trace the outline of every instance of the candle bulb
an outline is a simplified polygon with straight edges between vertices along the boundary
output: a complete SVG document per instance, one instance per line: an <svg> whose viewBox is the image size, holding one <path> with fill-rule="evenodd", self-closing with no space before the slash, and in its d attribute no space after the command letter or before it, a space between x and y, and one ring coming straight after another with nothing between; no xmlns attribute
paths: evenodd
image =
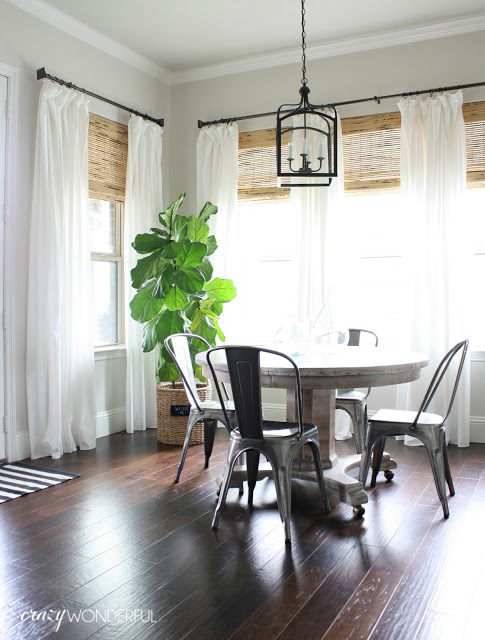
<svg viewBox="0 0 485 640"><path fill-rule="evenodd" d="M318 158L321 159L325 158L324 157L324 151L323 144L321 141L319 144L319 154Z"/></svg>
<svg viewBox="0 0 485 640"><path fill-rule="evenodd" d="M308 155L308 142L306 137L303 142L303 149L302 154L306 156Z"/></svg>
<svg viewBox="0 0 485 640"><path fill-rule="evenodd" d="M293 144L291 143L289 144L288 153L288 161L292 161L294 159L293 156Z"/></svg>

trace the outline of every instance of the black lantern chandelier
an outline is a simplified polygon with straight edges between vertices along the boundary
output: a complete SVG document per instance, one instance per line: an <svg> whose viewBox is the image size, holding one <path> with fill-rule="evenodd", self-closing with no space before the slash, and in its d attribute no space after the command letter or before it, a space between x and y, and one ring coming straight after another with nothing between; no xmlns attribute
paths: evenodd
<svg viewBox="0 0 485 640"><path fill-rule="evenodd" d="M313 105L307 100L310 90L307 84L306 72L305 11L305 0L301 0L302 30L302 85L299 91L301 98L299 104L283 105L278 109L276 134L277 176L281 178L288 178L278 186L289 187L330 186L333 177L337 177L337 112L333 106Z"/></svg>

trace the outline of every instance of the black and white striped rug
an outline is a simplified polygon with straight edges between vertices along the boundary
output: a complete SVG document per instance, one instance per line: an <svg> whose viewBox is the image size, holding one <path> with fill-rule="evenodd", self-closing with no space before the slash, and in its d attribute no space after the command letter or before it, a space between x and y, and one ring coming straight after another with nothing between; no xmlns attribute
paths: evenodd
<svg viewBox="0 0 485 640"><path fill-rule="evenodd" d="M26 494L35 492L64 482L80 476L75 474L57 471L53 471L19 463L12 463L0 466L0 503L12 500Z"/></svg>

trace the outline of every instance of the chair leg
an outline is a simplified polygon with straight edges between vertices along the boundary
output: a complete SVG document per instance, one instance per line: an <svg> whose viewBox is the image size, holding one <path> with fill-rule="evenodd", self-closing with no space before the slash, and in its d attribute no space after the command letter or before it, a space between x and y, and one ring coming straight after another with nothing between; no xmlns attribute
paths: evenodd
<svg viewBox="0 0 485 640"><path fill-rule="evenodd" d="M445 478L448 485L451 497L455 495L455 491L450 468L445 437L444 435L443 450L443 459L445 475Z"/></svg>
<svg viewBox="0 0 485 640"><path fill-rule="evenodd" d="M205 464L205 468L208 468L209 464L209 460L212 453L215 436L217 425L217 420L210 419L206 419L204 422L204 442Z"/></svg>
<svg viewBox="0 0 485 640"><path fill-rule="evenodd" d="M427 449L433 473L435 484L440 500L442 504L443 514L445 518L449 518L449 510L446 492L444 461L444 455L442 445L440 447L440 442L433 442L434 438L430 438L430 441L423 439L422 441L425 445ZM438 434L438 439L442 442L444 439L444 431L442 434Z"/></svg>
<svg viewBox="0 0 485 640"><path fill-rule="evenodd" d="M365 489L365 487L368 473L372 454L372 449L375 442L376 436L372 429L368 427L366 435L365 443L361 457L359 479Z"/></svg>
<svg viewBox="0 0 485 640"><path fill-rule="evenodd" d="M257 476L258 472L259 464L260 453L255 450L247 450L246 453L247 477L248 477L248 504L251 505L253 504L253 496L254 490L257 480Z"/></svg>
<svg viewBox="0 0 485 640"><path fill-rule="evenodd" d="M325 512L328 513L330 512L330 505L324 479L321 458L321 454L319 446L313 441L309 441L308 444L310 445L313 455L314 463L316 471L321 497Z"/></svg>
<svg viewBox="0 0 485 640"><path fill-rule="evenodd" d="M219 520L220 518L221 510L226 500L231 478L238 456L235 454L236 448L232 442L229 449L227 461L224 473L224 477L220 489L217 505L213 516L212 525L212 529L217 529Z"/></svg>
<svg viewBox="0 0 485 640"><path fill-rule="evenodd" d="M277 465L274 471L277 494L278 505L281 519L284 524L285 530L285 542L289 544L291 543L291 530L290 526L291 506L291 466L288 468L284 466Z"/></svg>
<svg viewBox="0 0 485 640"><path fill-rule="evenodd" d="M190 412L189 415L186 434L179 464L177 470L175 478L174 483L178 483L185 461L189 444L189 443L193 428L196 423L200 418L201 415Z"/></svg>
<svg viewBox="0 0 485 640"><path fill-rule="evenodd" d="M373 452L372 463L372 474L370 487L376 487L376 482L377 476L380 470L383 455L385 446L386 438L384 437L375 443Z"/></svg>

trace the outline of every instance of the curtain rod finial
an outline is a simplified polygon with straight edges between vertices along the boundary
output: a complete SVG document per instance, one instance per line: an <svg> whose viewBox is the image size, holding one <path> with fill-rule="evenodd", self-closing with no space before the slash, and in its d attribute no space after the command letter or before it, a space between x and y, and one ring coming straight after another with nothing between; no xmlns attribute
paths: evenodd
<svg viewBox="0 0 485 640"><path fill-rule="evenodd" d="M44 67L37 69L37 80L39 80L45 78L47 74L46 75L45 67Z"/></svg>

